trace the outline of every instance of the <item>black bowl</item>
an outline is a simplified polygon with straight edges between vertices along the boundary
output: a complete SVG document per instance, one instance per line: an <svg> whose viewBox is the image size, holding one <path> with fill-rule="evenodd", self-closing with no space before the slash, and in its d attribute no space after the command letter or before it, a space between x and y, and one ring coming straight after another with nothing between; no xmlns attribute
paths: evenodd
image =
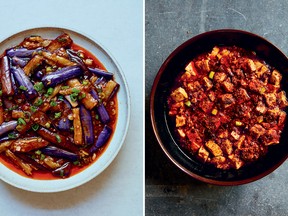
<svg viewBox="0 0 288 216"><path fill-rule="evenodd" d="M157 139L161 147L165 153L174 164L189 175L201 181L212 184L221 185L238 185L248 183L259 179L269 174L282 164L288 158L288 144L286 140L288 136L288 127L286 123L280 139L280 143L276 145L270 146L266 155L255 162L243 167L238 170L222 170L198 161L181 149L177 144L177 139L174 134L174 130L170 123L167 106L167 99L176 77L194 57L202 53L210 51L215 45L236 46L256 52L257 56L264 60L265 62L279 70L283 76L281 84L287 96L288 88L288 59L278 48L263 38L251 33L239 30L224 29L207 32L194 37L184 43L172 52L162 65L154 81L150 99L150 110L153 129Z"/></svg>

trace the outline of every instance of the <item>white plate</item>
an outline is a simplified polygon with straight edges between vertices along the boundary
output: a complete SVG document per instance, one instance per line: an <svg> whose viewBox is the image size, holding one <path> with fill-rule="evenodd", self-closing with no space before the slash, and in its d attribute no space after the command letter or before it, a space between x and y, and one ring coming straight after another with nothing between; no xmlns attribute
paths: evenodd
<svg viewBox="0 0 288 216"><path fill-rule="evenodd" d="M63 33L68 33L74 42L89 51L98 58L108 71L114 72L116 82L120 84L120 87L117 95L118 101L118 118L115 132L106 150L97 161L79 173L66 179L52 180L37 180L24 177L12 171L1 163L0 166L0 179L14 186L25 190L37 192L58 192L74 188L83 184L89 181L98 175L111 163L118 153L124 141L128 128L130 117L130 98L127 84L124 75L116 61L107 50L103 48L103 46L88 37L74 31L62 28L48 27L44 27L42 28L37 28L31 29L17 33L1 42L0 45L0 53L3 53L6 49L19 44L24 38L34 34L47 38L53 39Z"/></svg>

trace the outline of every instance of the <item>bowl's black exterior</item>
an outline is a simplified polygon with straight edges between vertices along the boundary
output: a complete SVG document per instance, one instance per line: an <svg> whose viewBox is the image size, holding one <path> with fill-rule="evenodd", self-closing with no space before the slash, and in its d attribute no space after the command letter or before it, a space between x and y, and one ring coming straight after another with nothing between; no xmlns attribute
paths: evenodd
<svg viewBox="0 0 288 216"><path fill-rule="evenodd" d="M220 45L231 46L235 45L244 48L248 50L255 51L258 56L277 69L282 73L283 77L281 84L287 95L288 87L288 59L279 49L263 38L251 33L239 30L225 29L207 32L194 37L184 43L172 52L160 68L153 85L150 100L150 111L153 128L157 139L162 149L174 164L189 175L201 181L212 184L221 185L238 185L248 183L259 179L269 174L282 164L288 158L288 145L287 141L288 133L288 127L286 123L281 136L280 144L270 146L267 155L256 162L239 169L240 170L228 170L224 171L204 164L194 159L183 151L178 147L176 137L174 137L173 128L169 126L169 117L167 114L167 97L176 77L193 58L200 54L211 50L216 45Z"/></svg>

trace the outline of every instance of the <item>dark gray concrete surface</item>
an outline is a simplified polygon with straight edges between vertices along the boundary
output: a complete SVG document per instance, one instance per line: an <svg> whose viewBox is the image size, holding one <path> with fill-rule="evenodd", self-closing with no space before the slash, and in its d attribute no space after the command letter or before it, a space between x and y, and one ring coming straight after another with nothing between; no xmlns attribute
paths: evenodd
<svg viewBox="0 0 288 216"><path fill-rule="evenodd" d="M162 63L175 48L190 38L200 33L211 30L225 28L241 29L255 33L269 40L287 55L288 51L288 0L282 0L208 0L146 0L145 7L145 47L146 52L145 69L146 77L145 88L146 130L145 141L145 211L146 215L186 215L193 216L209 215L229 216L233 215L258 216L268 215L283 216L288 215L288 161L271 174L253 183L232 187L213 186L196 181L181 171L169 161L160 148L154 135L151 125L149 109L149 98L153 81Z"/></svg>

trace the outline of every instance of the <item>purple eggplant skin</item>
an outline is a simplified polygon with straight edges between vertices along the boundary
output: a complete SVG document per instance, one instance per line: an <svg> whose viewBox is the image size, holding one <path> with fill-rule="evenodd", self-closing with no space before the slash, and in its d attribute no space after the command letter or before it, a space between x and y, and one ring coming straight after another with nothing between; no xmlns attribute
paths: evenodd
<svg viewBox="0 0 288 216"><path fill-rule="evenodd" d="M10 138L7 134L1 137L0 139L0 143L4 141L5 141L13 139L17 139L20 135L19 133L12 132L15 138Z"/></svg>
<svg viewBox="0 0 288 216"><path fill-rule="evenodd" d="M12 120L12 121L7 122L3 122L0 126L0 136L6 133L15 129L17 125L17 121Z"/></svg>
<svg viewBox="0 0 288 216"><path fill-rule="evenodd" d="M4 95L8 95L10 96L14 94L13 84L12 84L10 68L9 58L7 56L3 56L0 60L0 73L1 77L2 91Z"/></svg>
<svg viewBox="0 0 288 216"><path fill-rule="evenodd" d="M79 159L79 156L76 154L65 150L54 146L48 146L40 149L43 154L54 157L67 159L67 160L71 161L75 161Z"/></svg>
<svg viewBox="0 0 288 216"><path fill-rule="evenodd" d="M35 74L35 77L39 80L41 80L43 78L44 74L40 69L39 72L38 70Z"/></svg>
<svg viewBox="0 0 288 216"><path fill-rule="evenodd" d="M89 150L89 153L92 154L104 145L109 139L112 133L112 128L111 128L107 125L105 125L103 129L100 133L97 140L96 141L93 145Z"/></svg>
<svg viewBox="0 0 288 216"><path fill-rule="evenodd" d="M42 50L42 48L40 47L36 49L29 50L26 48L11 48L6 50L6 55L12 58L13 57L15 56L20 57L31 57L34 52Z"/></svg>
<svg viewBox="0 0 288 216"><path fill-rule="evenodd" d="M36 98L38 95L37 91L35 90L33 85L28 77L24 72L22 68L19 67L17 68L12 67L11 70L12 73L19 86L23 86L27 89L24 92L26 98L29 100Z"/></svg>
<svg viewBox="0 0 288 216"><path fill-rule="evenodd" d="M52 73L43 76L42 80L41 80L45 87L54 87L59 84L66 81L67 80L80 76L83 74L83 71L80 66L76 65L78 66L70 66L62 68L62 69Z"/></svg>
<svg viewBox="0 0 288 216"><path fill-rule="evenodd" d="M98 87L102 87L101 86L106 84L107 82L106 78L104 77L100 77L95 81L94 85L96 88Z"/></svg>
<svg viewBox="0 0 288 216"><path fill-rule="evenodd" d="M71 61L76 63L81 67L83 71L88 71L88 69L84 62L82 60L77 54L76 52L70 49L67 49L66 51Z"/></svg>
<svg viewBox="0 0 288 216"><path fill-rule="evenodd" d="M103 77L107 80L108 80L112 79L114 74L110 72L108 72L104 70L102 70L98 68L88 68L90 72L94 74L98 77Z"/></svg>
<svg viewBox="0 0 288 216"><path fill-rule="evenodd" d="M29 60L29 58L23 58L15 56L13 57L12 58L12 64L15 66L19 66L23 68L28 62Z"/></svg>
<svg viewBox="0 0 288 216"><path fill-rule="evenodd" d="M60 131L70 131L70 129L72 126L72 125L71 121L67 118L63 118L59 120L57 127Z"/></svg>
<svg viewBox="0 0 288 216"><path fill-rule="evenodd" d="M101 122L104 124L108 124L106 123L110 122L110 118L108 113L105 107L102 103L100 103L99 104L96 108L98 114ZM93 88L90 93L94 99L95 99L99 102L99 97L97 93Z"/></svg>
<svg viewBox="0 0 288 216"><path fill-rule="evenodd" d="M70 162L67 162L65 163L60 167L52 171L52 174L57 177L66 178L70 176L71 172L71 170L72 166Z"/></svg>
<svg viewBox="0 0 288 216"><path fill-rule="evenodd" d="M16 95L18 94L18 90L14 76L12 72L10 70L11 74L11 81L14 92L15 96Z"/></svg>
<svg viewBox="0 0 288 216"><path fill-rule="evenodd" d="M86 145L92 145L94 142L94 135L92 119L90 111L85 108L84 105L81 105L80 108L80 118L82 126L82 127L84 134L84 141Z"/></svg>

